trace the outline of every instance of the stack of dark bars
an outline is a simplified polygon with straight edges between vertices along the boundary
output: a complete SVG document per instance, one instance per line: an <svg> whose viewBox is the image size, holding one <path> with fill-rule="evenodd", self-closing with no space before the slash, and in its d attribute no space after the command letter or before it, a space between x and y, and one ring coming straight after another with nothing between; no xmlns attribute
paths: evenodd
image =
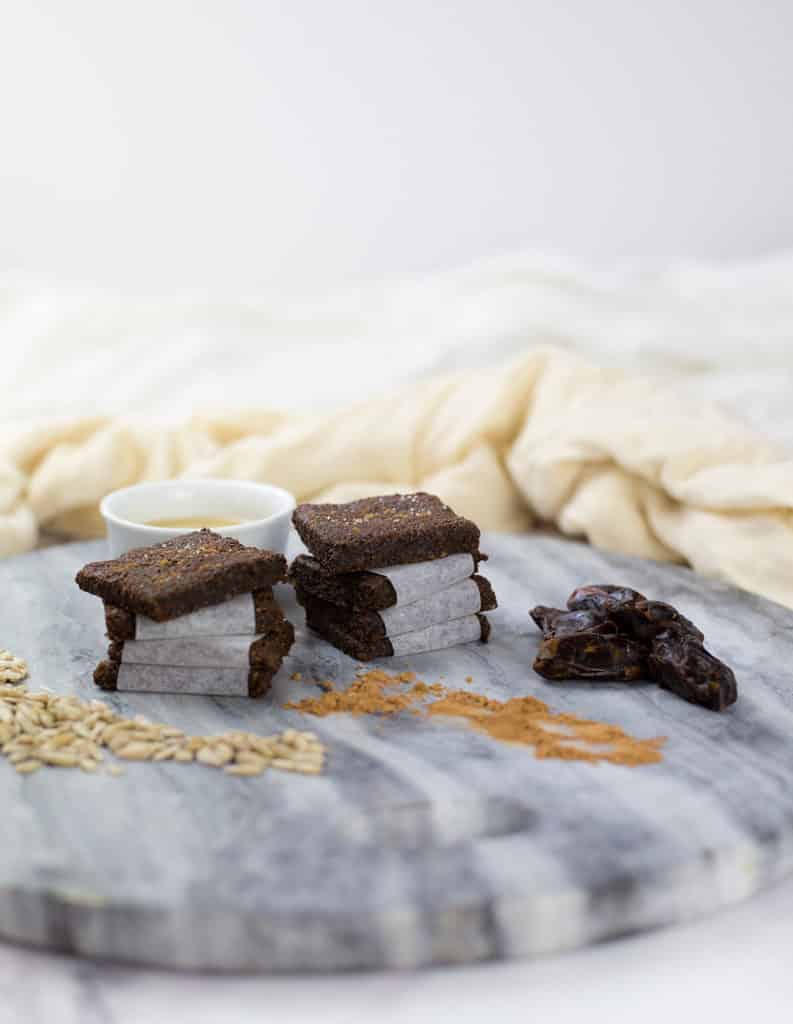
<svg viewBox="0 0 793 1024"><path fill-rule="evenodd" d="M79 587L103 599L109 646L107 659L100 662L93 676L97 685L106 690L118 690L257 697L264 696L294 641L294 627L285 619L273 593L273 586L286 579L286 560L282 555L248 546L206 529L155 545L134 550L112 560L87 564L76 576Z"/></svg>
<svg viewBox="0 0 793 1024"><path fill-rule="evenodd" d="M294 511L293 522L310 554L297 557L289 572L310 629L356 660L414 654L489 638L490 624L483 613L497 606L491 584L476 571L484 556L479 552L480 532L476 524L460 516L433 495L421 493L372 497L343 504L302 504Z"/></svg>

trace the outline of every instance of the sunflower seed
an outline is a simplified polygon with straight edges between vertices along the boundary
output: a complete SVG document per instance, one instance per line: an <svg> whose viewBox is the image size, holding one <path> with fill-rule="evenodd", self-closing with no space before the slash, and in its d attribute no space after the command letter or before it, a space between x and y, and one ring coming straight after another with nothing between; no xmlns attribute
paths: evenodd
<svg viewBox="0 0 793 1024"><path fill-rule="evenodd" d="M0 649L0 683L20 683L28 674L27 666L24 660L15 656L9 651L4 649Z"/></svg>
<svg viewBox="0 0 793 1024"><path fill-rule="evenodd" d="M211 767L221 768L229 774L242 777L260 775L269 767L304 774L319 774L324 762L324 748L315 734L289 729L280 734L266 737L233 729L216 736L189 736L179 728L149 721L141 715L128 719L115 714L109 706L98 700L86 702L75 696L59 696L49 691L30 693L24 684L14 683L0 676L0 753L22 774L31 773L43 767L77 768L90 773L97 771L108 749L122 760L189 763L196 760ZM121 765L111 765L107 772L112 775L124 774Z"/></svg>

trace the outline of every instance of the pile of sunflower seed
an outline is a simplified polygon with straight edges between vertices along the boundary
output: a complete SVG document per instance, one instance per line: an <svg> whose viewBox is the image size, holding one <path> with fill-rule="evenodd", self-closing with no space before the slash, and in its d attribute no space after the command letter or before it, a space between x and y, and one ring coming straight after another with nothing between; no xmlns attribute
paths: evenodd
<svg viewBox="0 0 793 1024"><path fill-rule="evenodd" d="M87 772L96 772L105 764L107 752L122 760L185 763L198 762L236 776L257 776L270 769L313 775L322 773L326 749L314 733L289 729L279 734L265 736L239 731L231 731L215 736L190 736L178 728L150 722L141 716L128 718L115 714L104 702L54 694L48 691L32 692L17 682L27 674L24 662L3 652L0 665L0 738L0 753L22 774L33 773L46 766L77 768ZM107 769L109 774L120 775L124 769L112 762Z"/></svg>
<svg viewBox="0 0 793 1024"><path fill-rule="evenodd" d="M0 684L7 683L20 683L27 675L27 666L23 659L16 657L9 651L4 649L0 649Z"/></svg>

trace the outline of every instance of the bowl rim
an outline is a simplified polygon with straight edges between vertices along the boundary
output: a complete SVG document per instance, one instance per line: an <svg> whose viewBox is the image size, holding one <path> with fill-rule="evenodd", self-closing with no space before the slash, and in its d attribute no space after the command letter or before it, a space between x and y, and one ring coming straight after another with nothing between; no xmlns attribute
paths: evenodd
<svg viewBox="0 0 793 1024"><path fill-rule="evenodd" d="M113 500L135 492L148 490L165 489L182 485L191 485L209 490L235 489L266 492L280 500L280 507L267 516L255 519L246 520L230 528L238 531L264 526L293 511L297 505L296 497L289 491L276 485L257 481L243 480L232 478L174 478L158 481L144 481L114 490L105 495L100 501L99 510L103 518L108 522L121 526L149 532L155 536L159 534L190 533L195 531L192 527L167 527L155 526L125 518L113 511L109 506Z"/></svg>

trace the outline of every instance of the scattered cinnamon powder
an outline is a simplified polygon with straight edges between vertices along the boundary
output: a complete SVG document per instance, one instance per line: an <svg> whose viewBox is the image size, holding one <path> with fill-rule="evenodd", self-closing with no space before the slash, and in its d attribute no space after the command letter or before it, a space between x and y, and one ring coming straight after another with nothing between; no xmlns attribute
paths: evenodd
<svg viewBox="0 0 793 1024"><path fill-rule="evenodd" d="M636 739L617 726L585 719L569 714L552 712L544 702L534 697L513 698L505 702L491 699L468 691L449 691L426 708L426 715L440 715L466 718L471 726L500 741L533 745L536 757L630 765L651 764L662 760L660 749L666 738Z"/></svg>
<svg viewBox="0 0 793 1024"><path fill-rule="evenodd" d="M334 690L331 683L320 684L325 691L321 696L288 703L284 707L319 716L339 713L388 715L407 710L413 715L463 717L470 726L500 741L534 746L535 757L629 765L657 764L662 758L661 748L666 738L636 739L617 726L585 719L571 714L553 712L542 700L529 696L500 701L465 690L450 690L438 683L428 684L417 680L414 673L391 674L379 668L361 674L345 691ZM393 692L400 683L413 683L410 688Z"/></svg>
<svg viewBox="0 0 793 1024"><path fill-rule="evenodd" d="M325 692L319 698L310 698L288 703L285 707L321 717L331 714L346 712L356 715L365 714L392 714L405 709L421 697L429 689L423 682L415 685L424 689L417 692L414 686L412 690L386 694L387 689L402 683L415 681L415 673L391 674L382 670L371 670L360 676L346 690L338 691L331 688L331 684L319 684Z"/></svg>

